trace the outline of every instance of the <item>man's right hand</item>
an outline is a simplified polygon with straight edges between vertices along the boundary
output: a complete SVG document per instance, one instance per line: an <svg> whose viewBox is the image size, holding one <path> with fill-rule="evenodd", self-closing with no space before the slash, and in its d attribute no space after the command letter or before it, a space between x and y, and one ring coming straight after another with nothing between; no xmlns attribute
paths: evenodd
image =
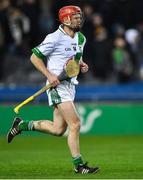
<svg viewBox="0 0 143 180"><path fill-rule="evenodd" d="M54 87L60 84L60 82L58 78L59 77L55 75L51 73L50 73L47 78L48 78L49 83L52 84L53 88Z"/></svg>

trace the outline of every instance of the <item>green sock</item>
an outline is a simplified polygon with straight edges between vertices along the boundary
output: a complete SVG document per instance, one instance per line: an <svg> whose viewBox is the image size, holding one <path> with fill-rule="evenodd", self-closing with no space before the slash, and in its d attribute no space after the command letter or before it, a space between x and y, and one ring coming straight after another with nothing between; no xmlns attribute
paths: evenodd
<svg viewBox="0 0 143 180"><path fill-rule="evenodd" d="M83 161L81 155L80 155L76 157L73 157L73 163L75 167L76 169L78 165L83 164Z"/></svg>
<svg viewBox="0 0 143 180"><path fill-rule="evenodd" d="M33 125L33 121L25 121L19 124L19 130L22 131L30 131L34 130Z"/></svg>

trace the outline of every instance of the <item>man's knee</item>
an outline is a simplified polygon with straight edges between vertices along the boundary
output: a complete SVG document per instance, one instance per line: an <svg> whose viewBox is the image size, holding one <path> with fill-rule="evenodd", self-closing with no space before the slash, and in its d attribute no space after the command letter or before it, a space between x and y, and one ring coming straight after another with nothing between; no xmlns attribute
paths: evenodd
<svg viewBox="0 0 143 180"><path fill-rule="evenodd" d="M80 129L80 125L81 127L80 123L80 119L78 118L70 125L69 129L70 127L70 130L75 131L79 131Z"/></svg>
<svg viewBox="0 0 143 180"><path fill-rule="evenodd" d="M65 133L66 129L67 128L63 128L59 129L55 130L55 131L54 135L56 136L60 136L59 137L63 135Z"/></svg>

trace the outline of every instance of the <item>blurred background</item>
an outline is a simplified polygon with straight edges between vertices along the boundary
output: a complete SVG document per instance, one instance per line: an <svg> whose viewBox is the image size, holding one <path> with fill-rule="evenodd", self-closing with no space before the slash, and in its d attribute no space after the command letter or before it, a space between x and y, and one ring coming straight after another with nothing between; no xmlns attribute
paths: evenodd
<svg viewBox="0 0 143 180"><path fill-rule="evenodd" d="M44 81L43 77L33 68L29 61L31 53L31 48L35 47L44 39L47 34L56 30L59 25L58 16L58 12L61 7L65 5L75 4L81 7L83 11L85 20L82 30L87 39L84 54L84 60L90 65L90 71L85 75L80 75L80 80L81 84L91 84L95 85L100 84L104 84L127 83L131 82L142 81L143 77L143 10L142 12L143 4L142 0L135 1L135 0L78 0L79 1L71 0L0 0L0 76L0 84L9 86L11 84L18 86L19 85L26 85L30 86L41 85Z"/></svg>
<svg viewBox="0 0 143 180"><path fill-rule="evenodd" d="M80 83L77 89L76 103L83 122L88 122L88 117L90 120L90 131L96 132L106 133L107 129L102 127L108 122L114 126L110 130L110 134L114 131L119 134L126 133L130 134L139 133L143 133L142 111L143 93L143 0L65 0L0 0L0 102L1 113L7 115L7 121L11 124L11 114L9 114L13 106L27 98L43 86L45 85L45 78L33 66L30 61L31 49L41 43L47 34L56 30L59 27L58 14L59 9L65 5L79 5L83 11L85 20L81 31L83 32L87 39L83 57L84 61L89 64L89 72L85 74L80 74L79 79ZM37 118L41 111L40 104L44 105L45 111L47 115L47 98L45 93L34 101L33 105L38 106L39 111ZM22 112L25 112L24 117L31 114L30 118L36 113L34 108L30 111L26 106ZM92 129L94 122L98 117L100 128ZM6 124L2 131L5 132L8 127ZM83 127L80 131L84 132L87 127ZM129 123L128 128L122 124ZM10 108L9 110L3 108Z"/></svg>

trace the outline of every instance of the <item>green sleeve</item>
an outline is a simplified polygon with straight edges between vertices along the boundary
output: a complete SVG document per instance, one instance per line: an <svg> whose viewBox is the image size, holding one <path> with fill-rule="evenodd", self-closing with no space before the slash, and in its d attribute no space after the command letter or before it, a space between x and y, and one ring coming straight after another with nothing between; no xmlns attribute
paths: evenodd
<svg viewBox="0 0 143 180"><path fill-rule="evenodd" d="M38 48L33 48L32 51L36 56L42 60L45 60L46 57L40 52Z"/></svg>
<svg viewBox="0 0 143 180"><path fill-rule="evenodd" d="M86 39L84 35L80 32L78 32L78 45L80 48L80 52L77 52L75 56L75 60L78 62L79 62L83 54L83 49L86 42Z"/></svg>
<svg viewBox="0 0 143 180"><path fill-rule="evenodd" d="M80 32L78 32L78 45L84 46L86 42L86 39L84 35Z"/></svg>

